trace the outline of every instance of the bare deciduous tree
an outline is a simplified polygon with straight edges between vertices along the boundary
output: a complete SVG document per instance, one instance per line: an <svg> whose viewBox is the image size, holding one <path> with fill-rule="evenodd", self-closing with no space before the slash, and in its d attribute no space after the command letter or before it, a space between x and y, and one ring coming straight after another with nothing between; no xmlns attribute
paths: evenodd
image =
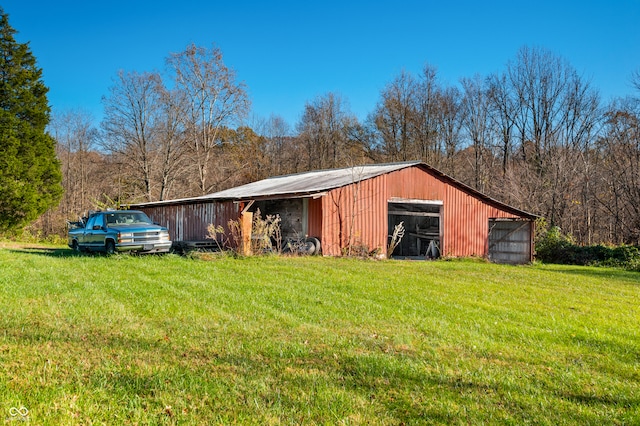
<svg viewBox="0 0 640 426"><path fill-rule="evenodd" d="M640 244L640 110L637 100L629 99L621 102L614 103L606 114L605 134L599 141L599 151L602 158L600 165L602 169L601 180L602 187L598 193L598 199L612 221L613 231L611 237L614 242Z"/></svg>
<svg viewBox="0 0 640 426"><path fill-rule="evenodd" d="M103 98L105 116L102 126L104 133L102 144L103 148L117 156L121 162L131 165L127 169L133 179L132 184L139 184L142 195L147 201L153 200L154 176L158 153L156 149L158 143L161 118L162 92L162 82L158 73L141 73L120 71L116 80L110 90L110 95Z"/></svg>
<svg viewBox="0 0 640 426"><path fill-rule="evenodd" d="M382 91L380 100L373 115L378 140L375 145L382 150L388 161L402 161L419 159L437 167L452 171L453 165L452 158L459 148L461 123L460 94L456 88L443 89L438 85L436 69L427 64L418 79L404 71Z"/></svg>
<svg viewBox="0 0 640 426"><path fill-rule="evenodd" d="M49 211L41 219L38 226L42 226L45 234L58 233L63 233L65 220L76 220L80 217L89 209L93 207L93 202L108 190L101 179L97 179L105 165L105 159L103 155L94 151L99 131L93 126L93 119L90 113L80 110L70 110L54 114L49 126L49 132L57 140L57 155L62 167L64 195L62 201L56 208Z"/></svg>
<svg viewBox="0 0 640 426"><path fill-rule="evenodd" d="M184 159L186 147L184 123L182 119L182 113L184 109L184 97L182 93L176 90L171 91L161 87L161 114L157 123L157 142L159 165L158 164L160 185L159 196L159 200L163 200L172 194L171 190L174 184L187 170ZM182 194L173 195L179 198Z"/></svg>
<svg viewBox="0 0 640 426"><path fill-rule="evenodd" d="M290 168L285 164L291 159L286 154L286 150L287 142L291 140L289 126L283 118L279 116L272 115L266 123L263 128L262 134L267 138L267 154L271 160L271 175L279 175L291 172Z"/></svg>
<svg viewBox="0 0 640 426"><path fill-rule="evenodd" d="M484 192L487 188L489 177L489 170L487 166L487 158L490 154L488 148L491 142L491 131L489 97L485 88L483 81L479 75L472 78L463 78L461 81L464 93L461 104L462 114L462 125L473 150L472 177L472 186Z"/></svg>
<svg viewBox="0 0 640 426"><path fill-rule="evenodd" d="M307 148L308 169L333 168L348 164L350 157L350 152L348 132L355 119L348 111L345 101L338 94L329 93L316 99L305 106L305 111L298 126L300 140Z"/></svg>
<svg viewBox="0 0 640 426"><path fill-rule="evenodd" d="M388 161L405 161L412 158L413 122L415 107L415 95L418 83L412 75L404 71L384 88L381 94L381 98L373 114L373 120L380 140L379 144L383 154Z"/></svg>
<svg viewBox="0 0 640 426"><path fill-rule="evenodd" d="M519 103L513 100L510 94L505 76L492 75L488 79L488 94L490 101L489 107L491 111L490 118L495 134L493 146L500 158L503 179L506 176L509 165L509 161L512 155L514 147L514 136L515 116L518 115Z"/></svg>
<svg viewBox="0 0 640 426"><path fill-rule="evenodd" d="M182 113L187 138L193 161L197 168L199 193L205 194L217 186L211 174L211 164L215 150L219 142L218 136L221 129L236 122L247 114L250 104L244 84L236 81L235 71L224 64L221 50L215 46L209 49L191 44L183 52L170 54L167 63L173 74L175 88L183 93L186 101L185 107Z"/></svg>
<svg viewBox="0 0 640 426"><path fill-rule="evenodd" d="M553 224L564 226L563 220L570 206L576 204L587 170L579 168L581 156L585 156L594 138L593 128L597 119L598 99L597 95L566 61L546 50L523 47L518 53L515 61L508 63L505 76L492 78L492 93L496 108L499 112L498 121L513 140L504 140L504 148L508 144L516 144L520 154L509 167L517 167L520 173L510 175L524 177L520 187L532 189L523 208L542 214Z"/></svg>
<svg viewBox="0 0 640 426"><path fill-rule="evenodd" d="M437 97L438 103L438 107L436 111L437 127L437 137L438 141L437 145L440 146L439 163L440 168L445 172L452 175L456 174L454 158L461 146L462 111L461 102L461 95L458 89L450 87L442 90Z"/></svg>
<svg viewBox="0 0 640 426"><path fill-rule="evenodd" d="M64 196L61 205L61 211L66 217L71 218L78 215L88 207L91 196L95 195L93 184L90 180L90 176L92 169L92 151L97 139L97 130L92 123L93 119L88 112L76 110L63 112L54 115L49 127L52 135L57 141L58 158L62 161Z"/></svg>
<svg viewBox="0 0 640 426"><path fill-rule="evenodd" d="M436 167L440 167L445 153L444 140L446 139L445 132L442 126L448 119L442 109L445 105L443 101L441 89L438 85L436 67L426 65L413 93L415 99L408 105L413 105L414 109L410 114L413 129L412 134L412 144L414 148L413 159L419 158Z"/></svg>

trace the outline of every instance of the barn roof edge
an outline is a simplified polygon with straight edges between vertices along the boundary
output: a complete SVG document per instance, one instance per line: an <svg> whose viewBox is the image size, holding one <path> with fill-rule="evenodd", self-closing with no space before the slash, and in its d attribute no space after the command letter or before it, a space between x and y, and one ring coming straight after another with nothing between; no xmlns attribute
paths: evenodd
<svg viewBox="0 0 640 426"><path fill-rule="evenodd" d="M129 204L130 208L135 208L204 203L213 203L223 201L240 201L281 198L300 198L318 196L327 191L411 167L418 167L435 177L452 185L464 192L500 209L528 219L534 220L540 216L524 211L495 199L471 187L444 173L422 161L407 161L403 162L364 165L334 169L318 170L272 177L214 193L201 196L169 200Z"/></svg>

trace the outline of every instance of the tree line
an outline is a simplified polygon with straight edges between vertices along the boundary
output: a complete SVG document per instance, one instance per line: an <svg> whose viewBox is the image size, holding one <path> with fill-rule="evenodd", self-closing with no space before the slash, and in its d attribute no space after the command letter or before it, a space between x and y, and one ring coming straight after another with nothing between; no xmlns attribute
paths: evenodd
<svg viewBox="0 0 640 426"><path fill-rule="evenodd" d="M370 114L362 121L349 112L348 101L336 93L327 93L307 102L294 128L279 116L249 120L250 101L245 84L237 81L234 70L224 64L221 50L190 45L182 52L168 55L165 72L119 72L104 99L104 118L97 129L87 114L73 110L54 115L48 131L56 140L65 193L59 207L48 212L37 225L44 233L62 233L63 219L75 219L89 209L101 205L161 200L201 195L276 175L361 164L421 160L490 196L540 216L574 236L578 243L640 243L640 74L631 75L632 90L628 97L604 103L595 87L562 58L545 49L522 47L501 73L465 77L452 87L439 82L437 68L427 64L419 74L403 71L384 86Z"/></svg>

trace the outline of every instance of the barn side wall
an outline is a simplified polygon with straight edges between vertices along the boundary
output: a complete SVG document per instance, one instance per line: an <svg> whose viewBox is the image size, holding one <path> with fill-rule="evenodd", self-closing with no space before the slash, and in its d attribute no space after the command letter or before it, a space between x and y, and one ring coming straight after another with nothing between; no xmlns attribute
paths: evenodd
<svg viewBox="0 0 640 426"><path fill-rule="evenodd" d="M207 239L208 232L207 228L210 224L223 227L228 238L231 234L228 226L229 220L239 220L240 205L231 201L216 201L216 202L136 207L136 209L143 211L154 221L168 228L172 241L202 241ZM322 198L309 199L308 216L309 236L322 236Z"/></svg>
<svg viewBox="0 0 640 426"><path fill-rule="evenodd" d="M322 197L322 238L323 254L335 256L341 255L343 250L350 246L355 249L366 249L370 251L385 248L387 228L386 211L387 195L384 177L377 177L332 190Z"/></svg>
<svg viewBox="0 0 640 426"><path fill-rule="evenodd" d="M460 256L464 257L473 256L488 257L489 218L518 218L519 216L506 212L451 186L445 188L443 211L443 223L444 243L442 253L449 256Z"/></svg>
<svg viewBox="0 0 640 426"><path fill-rule="evenodd" d="M364 246L371 250L376 250L385 255L388 242L388 202L391 198L442 201L442 220L441 251L443 255L464 257L469 256L488 257L489 218L518 218L518 216L491 205L469 194L417 167L410 167L330 191L323 198L323 230L322 234L323 254L340 255L343 249L351 244Z"/></svg>
<svg viewBox="0 0 640 426"><path fill-rule="evenodd" d="M231 219L236 220L238 217L238 205L229 201L227 202L213 202L142 207L138 209L143 211L155 222L168 228L172 241L196 241L205 240L208 232L207 227L211 224L223 226L228 235L228 223Z"/></svg>

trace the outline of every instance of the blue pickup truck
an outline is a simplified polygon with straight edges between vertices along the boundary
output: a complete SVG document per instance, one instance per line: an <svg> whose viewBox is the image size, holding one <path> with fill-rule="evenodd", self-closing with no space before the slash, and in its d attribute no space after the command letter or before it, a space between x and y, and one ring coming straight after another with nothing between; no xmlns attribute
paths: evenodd
<svg viewBox="0 0 640 426"><path fill-rule="evenodd" d="M109 210L90 213L86 219L80 222L74 222L68 232L68 245L75 251L101 251L111 254L124 251L144 253L165 253L170 251L172 245L167 228L154 224L144 212L133 210Z"/></svg>

